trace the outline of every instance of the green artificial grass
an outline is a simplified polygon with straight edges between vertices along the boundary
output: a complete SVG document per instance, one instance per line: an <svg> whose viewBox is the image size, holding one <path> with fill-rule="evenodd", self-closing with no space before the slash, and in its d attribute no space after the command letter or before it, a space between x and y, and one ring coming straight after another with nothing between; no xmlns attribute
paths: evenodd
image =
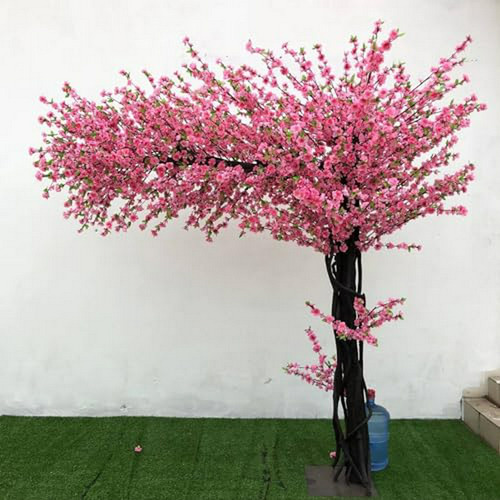
<svg viewBox="0 0 500 500"><path fill-rule="evenodd" d="M308 499L304 474L305 465L328 464L332 437L329 420L247 419L189 419L142 417L87 418L23 417L1 416L0 421L0 499L19 500L64 500L68 499L145 500L303 500ZM395 420L391 422L390 465L385 471L373 473L380 500L500 500L500 457L458 420ZM142 444L143 452L136 455L133 450L136 444Z"/></svg>

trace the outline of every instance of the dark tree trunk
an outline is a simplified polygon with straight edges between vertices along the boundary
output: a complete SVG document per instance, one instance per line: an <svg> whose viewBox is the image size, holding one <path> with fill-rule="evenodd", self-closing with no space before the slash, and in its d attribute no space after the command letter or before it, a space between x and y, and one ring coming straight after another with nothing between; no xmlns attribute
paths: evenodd
<svg viewBox="0 0 500 500"><path fill-rule="evenodd" d="M367 422L369 417L365 409L367 393L363 375L363 343L355 340L343 340L335 336L337 355L337 365L334 376L333 407L333 426L336 442L336 458L333 464L334 468L342 460L335 477L336 481L343 469L347 481L364 485L367 490L367 496L371 495L371 470ZM355 328L354 321L356 317L354 306L354 297L360 297L364 302L364 297L361 293L361 255L355 244L357 237L356 230L349 241L347 251L326 256L327 271L333 288L332 315L337 319L345 322L348 327ZM338 408L341 403L345 419L345 431L341 429Z"/></svg>

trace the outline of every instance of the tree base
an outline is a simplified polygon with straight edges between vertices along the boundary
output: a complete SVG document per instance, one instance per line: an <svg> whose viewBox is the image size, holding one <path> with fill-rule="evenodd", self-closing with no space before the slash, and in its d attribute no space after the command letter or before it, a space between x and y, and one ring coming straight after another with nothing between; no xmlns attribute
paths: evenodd
<svg viewBox="0 0 500 500"><path fill-rule="evenodd" d="M362 497L370 496L374 497L379 496L371 479L370 484L370 495L368 495L365 487L360 484L351 483L347 484L345 477L345 468L341 473L337 481L334 481L334 476L337 471L338 465L335 469L328 465L321 466L305 466L305 475L308 493L309 496Z"/></svg>

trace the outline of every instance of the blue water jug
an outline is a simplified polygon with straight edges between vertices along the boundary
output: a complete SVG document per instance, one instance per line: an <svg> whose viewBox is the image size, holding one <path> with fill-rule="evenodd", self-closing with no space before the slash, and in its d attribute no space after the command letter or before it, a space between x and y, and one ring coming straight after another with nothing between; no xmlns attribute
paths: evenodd
<svg viewBox="0 0 500 500"><path fill-rule="evenodd" d="M388 464L388 450L389 430L390 414L385 408L379 405L375 404L375 391L372 389L368 389L368 398L366 408L368 415L368 407L373 412L368 422L368 426L371 461L371 471L379 471L385 469Z"/></svg>

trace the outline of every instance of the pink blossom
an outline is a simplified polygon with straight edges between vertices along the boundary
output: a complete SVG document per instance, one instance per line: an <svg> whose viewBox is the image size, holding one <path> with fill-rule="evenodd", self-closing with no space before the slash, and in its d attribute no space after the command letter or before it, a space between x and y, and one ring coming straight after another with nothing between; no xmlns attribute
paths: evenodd
<svg viewBox="0 0 500 500"><path fill-rule="evenodd" d="M308 337L312 342L315 342L317 337L316 336L312 330L308 329L307 331Z"/></svg>
<svg viewBox="0 0 500 500"><path fill-rule="evenodd" d="M397 39L399 35L398 34L398 30L396 29L394 29L390 31L389 36L389 40L393 41Z"/></svg>

